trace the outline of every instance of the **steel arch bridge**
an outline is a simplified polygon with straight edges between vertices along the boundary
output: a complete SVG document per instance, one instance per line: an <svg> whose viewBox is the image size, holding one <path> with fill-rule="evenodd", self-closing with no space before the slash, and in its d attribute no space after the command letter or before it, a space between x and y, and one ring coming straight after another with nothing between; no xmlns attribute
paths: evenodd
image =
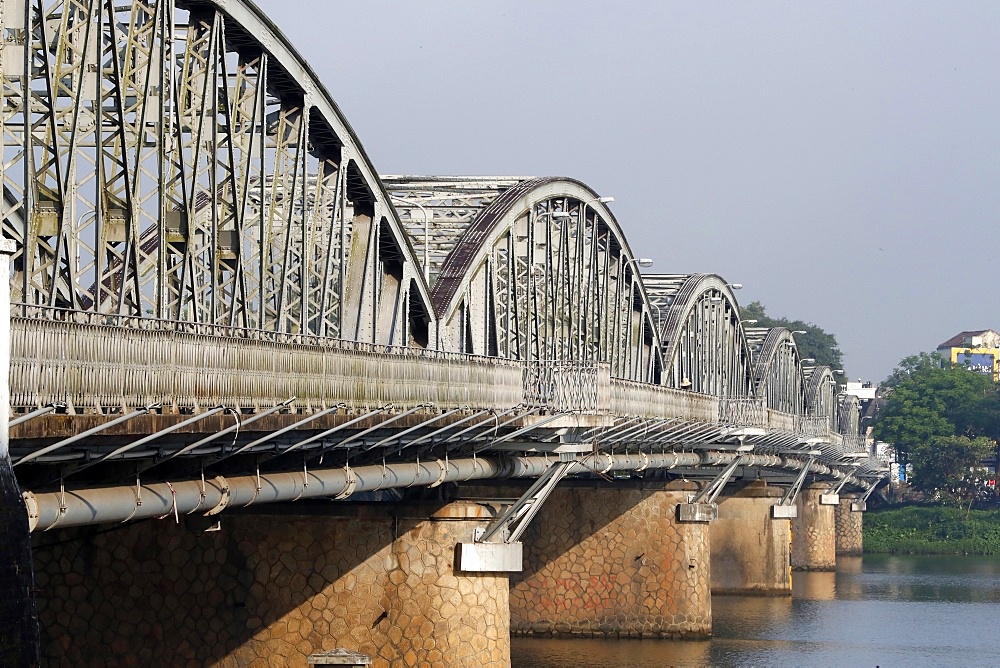
<svg viewBox="0 0 1000 668"><path fill-rule="evenodd" d="M732 287L718 275L643 275L606 198L570 177L379 177L353 131L317 77L270 21L245 0L8 0L2 7L3 236L15 243L11 263L11 456L37 527L129 519L173 509L219 513L226 505L375 492L487 477L536 477L548 471L547 453L575 453L574 474L654 475L681 467L711 476L736 461L745 475L793 476L800 471L869 492L883 476L877 462L858 463L857 406L835 395L832 370L804 366L790 331L744 328ZM735 444L754 447L753 454L735 454Z"/></svg>

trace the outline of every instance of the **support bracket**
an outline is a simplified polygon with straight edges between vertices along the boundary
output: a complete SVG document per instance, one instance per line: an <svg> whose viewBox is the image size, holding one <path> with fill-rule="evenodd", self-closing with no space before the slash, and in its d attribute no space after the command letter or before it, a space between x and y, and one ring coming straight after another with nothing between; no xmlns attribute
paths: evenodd
<svg viewBox="0 0 1000 668"><path fill-rule="evenodd" d="M718 518L718 507L715 500L722 491L736 470L744 461L744 456L741 452L723 470L719 472L713 480L695 495L691 497L688 503L679 504L677 508L677 520L683 522L708 522Z"/></svg>
<svg viewBox="0 0 1000 668"><path fill-rule="evenodd" d="M851 512L866 512L866 501L876 489L880 485L876 482L866 491L860 499L851 503Z"/></svg>
<svg viewBox="0 0 1000 668"><path fill-rule="evenodd" d="M772 519L791 519L797 517L797 508L795 504L798 496L801 491L804 481L809 472L815 460L815 455L809 457L796 479L786 492L778 504L772 506Z"/></svg>
<svg viewBox="0 0 1000 668"><path fill-rule="evenodd" d="M724 469L704 488L689 501L693 504L702 503L712 504L724 488L735 471L743 462L744 456L739 453L728 466Z"/></svg>
<svg viewBox="0 0 1000 668"><path fill-rule="evenodd" d="M544 502L559 482L577 462L573 459L553 462L521 497L505 510L487 528L476 531L475 543L516 543L539 510Z"/></svg>

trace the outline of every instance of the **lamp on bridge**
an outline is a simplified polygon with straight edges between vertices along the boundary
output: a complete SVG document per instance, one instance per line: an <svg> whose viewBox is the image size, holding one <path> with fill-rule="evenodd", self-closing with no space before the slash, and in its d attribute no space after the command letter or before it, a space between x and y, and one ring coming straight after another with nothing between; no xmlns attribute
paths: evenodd
<svg viewBox="0 0 1000 668"><path fill-rule="evenodd" d="M804 358L800 360L801 363L806 364L815 364L816 360L815 358Z"/></svg>
<svg viewBox="0 0 1000 668"><path fill-rule="evenodd" d="M536 218L541 218L545 216L549 216L553 219L564 219L572 217L571 213L564 211L553 211L549 212L544 212L538 215Z"/></svg>
<svg viewBox="0 0 1000 668"><path fill-rule="evenodd" d="M630 258L625 264L626 267L631 264L635 263L638 267L647 267L652 266L654 261L650 258Z"/></svg>
<svg viewBox="0 0 1000 668"><path fill-rule="evenodd" d="M743 324L755 325L759 322L758 321L757 319L748 319L744 320L741 320L740 323Z"/></svg>
<svg viewBox="0 0 1000 668"><path fill-rule="evenodd" d="M615 198L612 196L602 196L584 203L586 204L597 203L606 204L614 202Z"/></svg>
<svg viewBox="0 0 1000 668"><path fill-rule="evenodd" d="M743 288L743 284L741 283L731 283L726 286L733 290L739 290Z"/></svg>
<svg viewBox="0 0 1000 668"><path fill-rule="evenodd" d="M805 330L795 330L790 333L793 335L803 335L807 333L807 331Z"/></svg>

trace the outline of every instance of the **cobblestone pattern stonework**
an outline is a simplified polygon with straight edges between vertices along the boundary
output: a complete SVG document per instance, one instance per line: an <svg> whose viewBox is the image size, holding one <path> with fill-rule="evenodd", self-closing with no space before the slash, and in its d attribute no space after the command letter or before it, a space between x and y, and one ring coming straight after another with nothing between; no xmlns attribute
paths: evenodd
<svg viewBox="0 0 1000 668"><path fill-rule="evenodd" d="M712 593L723 594L764 595L791 595L790 549L790 521L786 519L771 519L771 507L780 501L784 491L760 481L756 481L735 492L726 489L727 495L719 497L718 518L710 524Z"/></svg>
<svg viewBox="0 0 1000 668"><path fill-rule="evenodd" d="M836 555L841 556L861 556L863 552L863 512L851 512L851 503L857 500L856 496L841 495L839 504L836 509L835 517L836 533Z"/></svg>
<svg viewBox="0 0 1000 668"><path fill-rule="evenodd" d="M804 488L799 495L797 502L798 516L792 520L791 565L793 570L816 571L832 571L836 569L836 547L835 506L820 504L820 496L825 493L829 487L821 484Z"/></svg>
<svg viewBox="0 0 1000 668"><path fill-rule="evenodd" d="M564 482L549 498L523 537L524 572L511 574L511 627L513 634L622 637L705 637L711 634L710 567L707 523L680 524L676 519L677 504L686 501L688 491L664 491L662 483L651 489L587 486L567 486ZM515 498L521 491L505 489L501 494Z"/></svg>
<svg viewBox="0 0 1000 668"><path fill-rule="evenodd" d="M35 553L45 660L52 665L151 666L305 666L308 654L343 647L370 655L376 666L508 666L509 660L508 576L458 574L452 569L456 542L470 539L474 527L484 526L485 520L460 519L433 521L387 517L343 519L313 516L224 515L221 532L188 532L172 518L110 528L69 529L36 536Z"/></svg>

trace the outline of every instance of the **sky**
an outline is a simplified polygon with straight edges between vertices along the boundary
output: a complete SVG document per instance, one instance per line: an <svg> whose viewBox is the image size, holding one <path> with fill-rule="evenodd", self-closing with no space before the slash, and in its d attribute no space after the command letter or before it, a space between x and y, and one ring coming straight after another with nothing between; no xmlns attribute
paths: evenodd
<svg viewBox="0 0 1000 668"><path fill-rule="evenodd" d="M635 254L654 258L654 273L715 273L746 286L736 295L742 305L759 299L769 315L812 322L837 337L850 378L882 381L903 356L930 350L960 331L1000 327L997 274L1000 233L1000 2L848 1L799 2L591 1L586 0L422 2L321 0L257 0L317 73L381 174L559 176L580 179L600 194L616 197L611 206Z"/></svg>

